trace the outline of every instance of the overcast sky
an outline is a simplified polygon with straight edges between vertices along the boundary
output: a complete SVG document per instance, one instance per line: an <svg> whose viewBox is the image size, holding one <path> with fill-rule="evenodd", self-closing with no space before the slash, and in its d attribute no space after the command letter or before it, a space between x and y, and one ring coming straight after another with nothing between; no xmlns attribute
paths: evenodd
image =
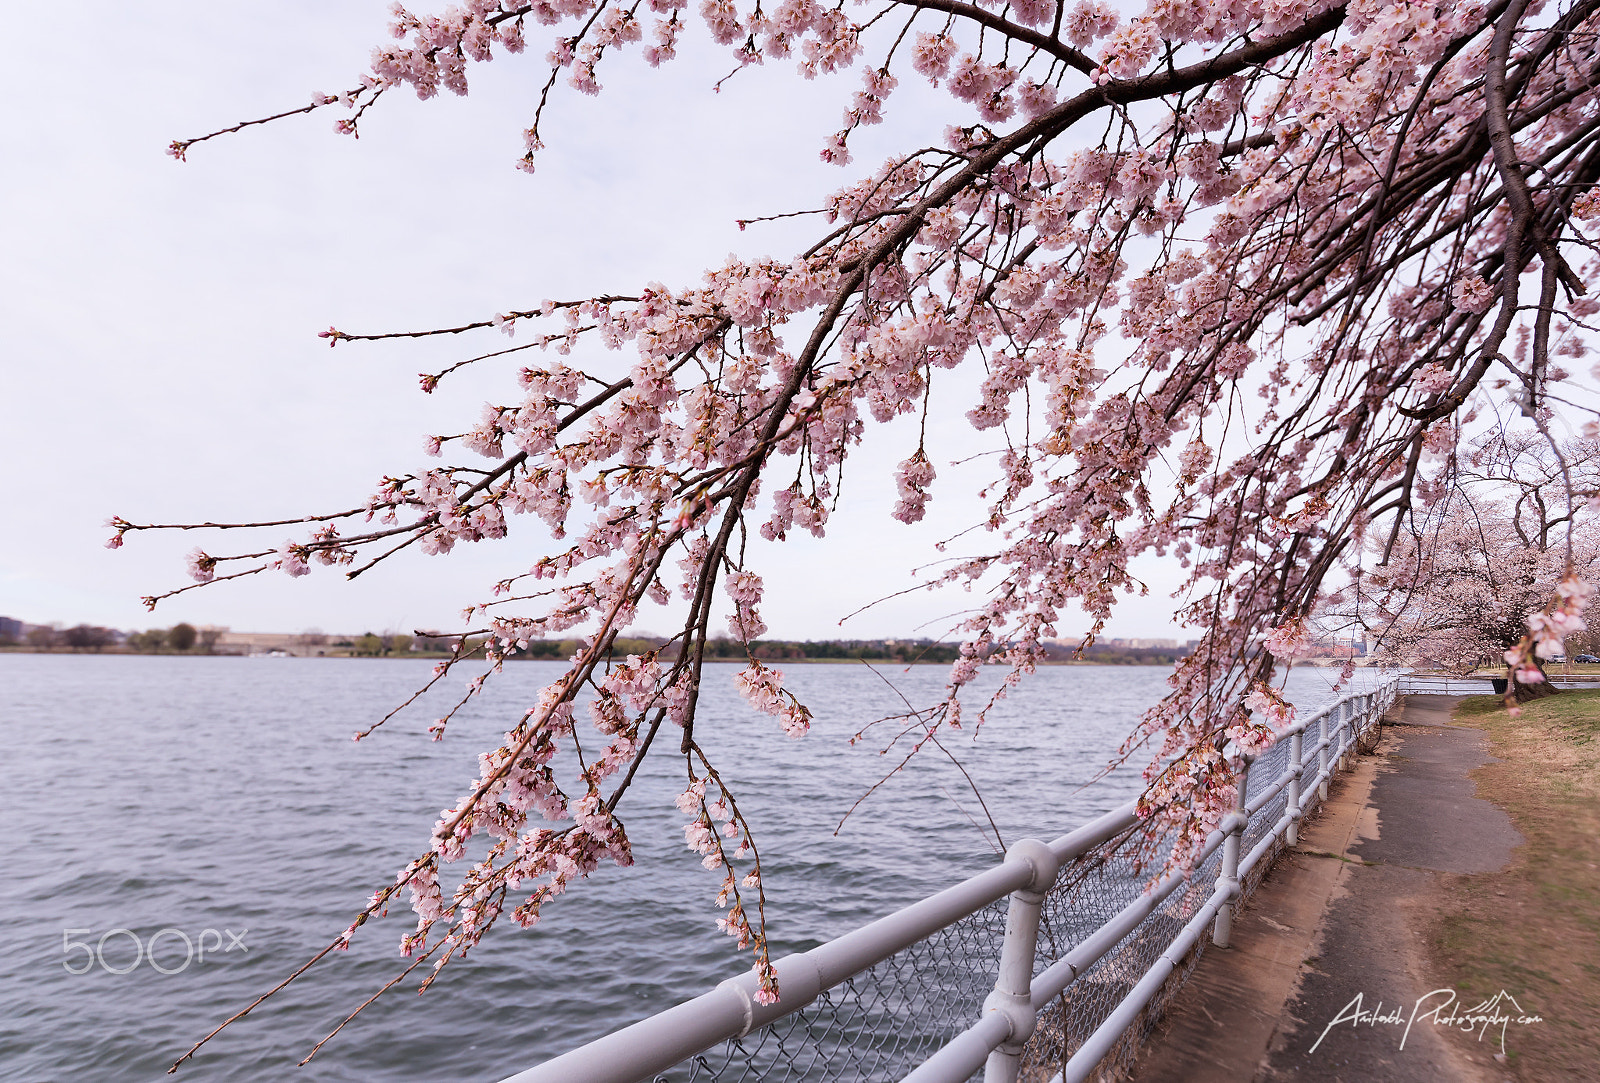
<svg viewBox="0 0 1600 1083"><path fill-rule="evenodd" d="M139 628L188 621L254 631L452 628L495 579L531 564L547 543L531 517L516 517L510 540L399 560L352 583L324 569L296 581L278 574L190 593L146 615L137 598L185 583L181 558L199 537L138 534L120 552L103 549L108 516L163 522L287 517L359 504L380 476L423 467L422 435L463 430L485 400L513 398L515 365L473 373L425 397L415 374L507 343L499 336L327 349L317 330L378 331L434 327L656 280L683 287L728 254L790 256L816 227L806 219L739 232L735 219L808 207L897 148L934 141L951 118L948 99L909 83L891 100L890 123L857 139L855 165L839 171L816 158L853 88L853 79L800 80L786 63L743 73L714 94L727 54L702 49L657 72L630 57L605 70L599 98L557 93L538 175L512 169L544 70L530 55L472 68L473 95L422 103L398 90L367 115L359 142L332 134L337 108L195 146L186 165L163 153L168 143L352 87L372 46L384 40L386 1L348 0L337 5L94 4L57 48L13 51L17 95L3 118L3 290L7 516L0 534L0 613L29 621ZM950 389L937 495L926 522L910 529L890 519L893 464L916 446L914 422L876 433L845 476L846 504L826 541L796 540L762 557L771 635L795 638L937 634L968 597L909 597L838 625L860 603L911 584L908 567L936 557L930 543L971 523L987 468L946 464L987 445L959 424L960 389ZM1170 571L1149 563L1152 598L1129 601L1112 634L1171 635Z"/></svg>

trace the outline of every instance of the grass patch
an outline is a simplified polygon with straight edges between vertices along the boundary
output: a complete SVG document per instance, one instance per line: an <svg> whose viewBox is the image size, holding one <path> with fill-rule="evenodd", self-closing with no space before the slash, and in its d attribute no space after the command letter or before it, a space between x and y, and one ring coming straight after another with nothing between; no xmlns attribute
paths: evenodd
<svg viewBox="0 0 1600 1083"><path fill-rule="evenodd" d="M1487 731L1495 761L1472 772L1478 795L1505 809L1525 839L1508 867L1500 872L1454 877L1447 887L1453 905L1431 928L1430 943L1441 973L1450 975L1463 998L1484 999L1505 988L1528 1011L1541 1015L1546 1022L1507 1031L1508 1069L1518 1080L1590 1079L1600 1057L1600 797L1600 690L1570 691L1522 705L1521 715L1512 717L1497 697L1465 697L1455 711L1455 722Z"/></svg>
<svg viewBox="0 0 1600 1083"><path fill-rule="evenodd" d="M1542 727L1558 729L1581 741L1592 740L1600 731L1600 690L1585 690L1569 691L1523 704L1521 721ZM1496 697L1475 696L1464 698L1455 711L1456 719L1463 724L1478 726L1498 717L1509 723L1502 700Z"/></svg>

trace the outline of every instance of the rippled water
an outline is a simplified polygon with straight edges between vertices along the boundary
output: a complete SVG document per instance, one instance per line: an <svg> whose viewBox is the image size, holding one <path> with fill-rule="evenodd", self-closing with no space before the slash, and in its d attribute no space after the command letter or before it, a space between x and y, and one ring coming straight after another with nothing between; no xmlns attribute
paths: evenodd
<svg viewBox="0 0 1600 1083"><path fill-rule="evenodd" d="M431 823L475 775L475 757L561 668L555 663L512 664L436 745L425 729L457 682L358 745L348 739L427 680L427 662L0 654L0 817L10 839L0 905L10 937L0 965L0 1078L33 1083L63 1078L153 1081L192 1042L299 966L345 926L364 898L424 846ZM682 761L661 756L646 766L623 808L638 865L604 869L552 906L534 931L503 924L419 999L410 980L369 1008L302 1070L293 1067L328 1030L402 967L394 945L408 924L398 911L213 1041L178 1077L199 1080L495 1080L683 999L749 965L714 928L717 880L685 849L672 795L682 788ZM730 666L710 668L697 729L761 834L774 955L810 947L987 867L996 853L972 820L985 818L961 775L933 749L873 794L834 837L840 816L901 757L847 739L866 722L903 708L897 692L861 665L792 666L788 682L817 716L811 737L792 742L737 700ZM1118 771L1083 790L1164 685L1164 668L1051 667L1017 689L983 730L946 743L972 775L1007 843L1030 834L1049 839L1136 793L1137 771ZM912 702L926 701L943 683L942 666L889 674ZM1301 703L1326 699L1330 677L1296 671L1290 688ZM120 975L159 931L153 966L148 958ZM186 956L182 933L205 957Z"/></svg>

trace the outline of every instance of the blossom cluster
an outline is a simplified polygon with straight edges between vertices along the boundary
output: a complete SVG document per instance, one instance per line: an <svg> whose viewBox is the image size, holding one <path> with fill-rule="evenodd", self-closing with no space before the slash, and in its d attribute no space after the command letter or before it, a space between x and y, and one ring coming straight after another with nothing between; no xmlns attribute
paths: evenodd
<svg viewBox="0 0 1600 1083"><path fill-rule="evenodd" d="M1582 615L1595 589L1591 583L1570 574L1556 584L1553 599L1543 609L1528 616L1526 620L1528 634L1504 654L1505 662L1520 683L1537 685L1546 679L1538 661L1563 654L1565 638L1569 635L1585 630L1587 625Z"/></svg>

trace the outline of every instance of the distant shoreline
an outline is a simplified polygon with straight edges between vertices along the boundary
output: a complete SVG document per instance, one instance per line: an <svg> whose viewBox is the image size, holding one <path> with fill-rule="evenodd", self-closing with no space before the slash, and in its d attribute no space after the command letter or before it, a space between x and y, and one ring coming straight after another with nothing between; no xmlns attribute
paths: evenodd
<svg viewBox="0 0 1600 1083"><path fill-rule="evenodd" d="M194 659L253 658L261 659L282 658L382 661L438 661L451 657L450 652L408 652L404 654L375 655L348 653L330 653L315 655L213 653L166 651L135 651L122 648L90 649L39 649L23 646L0 646L0 654L28 654L74 656L190 658ZM908 666L950 666L952 662L944 660L865 659L848 656L794 658L757 658L764 665L777 668L802 665L856 663L882 668L902 668ZM1041 667L1069 666L1089 666L1107 668L1169 668L1177 662L1108 658L1090 659L1041 660L1035 664ZM703 660L704 665L745 665L746 658L708 657ZM562 662L561 658L516 655L508 658L509 662L539 661L546 662ZM1299 664L1313 668L1336 668L1344 663L1339 660L1324 662L1313 660ZM482 661L482 658L467 658L462 661ZM1358 669L1369 668L1358 664Z"/></svg>
<svg viewBox="0 0 1600 1083"><path fill-rule="evenodd" d="M252 655L223 652L136 651L116 648L96 649L38 649L25 646L0 646L0 654L30 654L93 657L154 657L199 659L292 658L303 660L434 661L451 658L450 652L409 652L405 654L371 655L350 653L299 655L261 653ZM911 666L949 666L953 662L940 660L865 659L848 656L795 658L757 658L765 665L772 667L819 664L859 663L884 668ZM1175 663L1128 660L1039 660L1037 666L1094 666L1118 668L1137 666L1165 668ZM746 665L746 658L708 657L703 660L704 665ZM560 658L536 658L520 654L508 658L507 662L562 662ZM467 658L462 661L482 661L482 658Z"/></svg>
<svg viewBox="0 0 1600 1083"><path fill-rule="evenodd" d="M177 625L131 633L86 625L63 629L56 625L30 625L0 617L0 651L203 656L388 657L439 660L485 653L495 634L487 630L449 634L435 630L329 633L313 628L299 633L240 632L217 626ZM860 661L888 666L956 664L971 647L945 639L914 637L784 639L767 636L747 642L720 633L704 640L693 652L703 661L744 663L748 657L766 664ZM1027 652L1037 664L1174 666L1196 646L1197 640L1130 638L1093 639L1076 636L1028 642ZM611 658L649 656L676 662L684 646L677 638L639 631L622 633L604 644ZM590 648L586 637L519 640L508 661L539 660L565 661ZM1016 643L992 644L982 652L986 659L1007 656Z"/></svg>

